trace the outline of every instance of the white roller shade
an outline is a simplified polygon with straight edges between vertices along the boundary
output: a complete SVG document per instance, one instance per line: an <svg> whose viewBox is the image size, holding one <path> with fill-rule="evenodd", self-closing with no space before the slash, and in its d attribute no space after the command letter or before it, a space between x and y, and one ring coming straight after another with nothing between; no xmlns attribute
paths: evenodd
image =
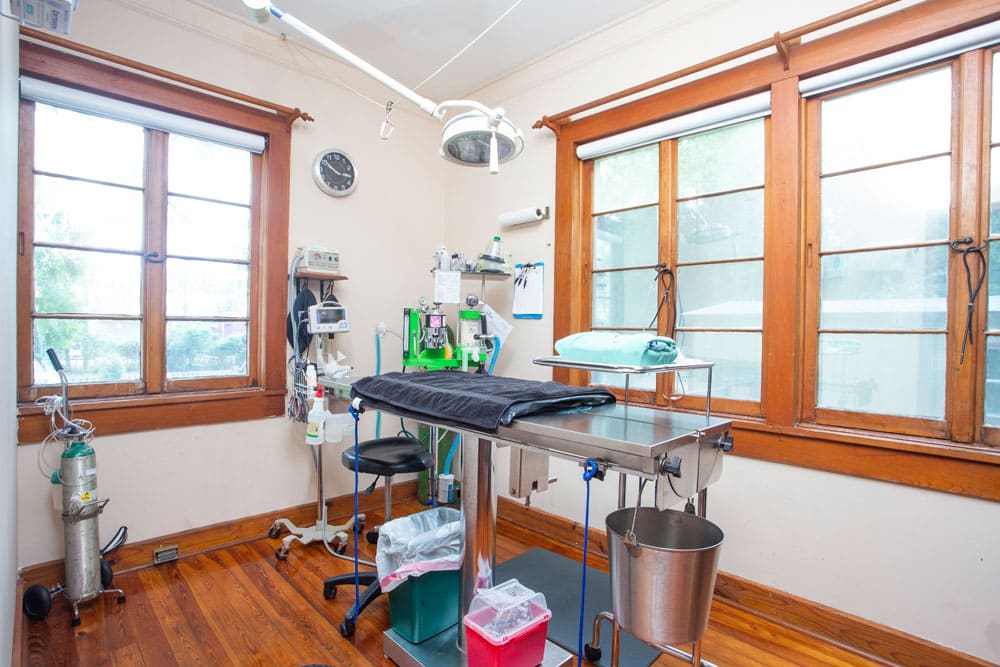
<svg viewBox="0 0 1000 667"><path fill-rule="evenodd" d="M578 146L576 151L579 159L585 160L678 137L770 115L770 93L761 93L673 118Z"/></svg>
<svg viewBox="0 0 1000 667"><path fill-rule="evenodd" d="M800 93L804 96L812 96L939 60L957 55L964 52L1000 43L1000 20L906 49L820 75L801 80L799 86Z"/></svg>
<svg viewBox="0 0 1000 667"><path fill-rule="evenodd" d="M244 149L258 154L263 152L267 140L262 136L159 110L90 93L53 83L22 76L20 80L21 97L54 106L114 119L131 122L154 129L175 133L224 145Z"/></svg>

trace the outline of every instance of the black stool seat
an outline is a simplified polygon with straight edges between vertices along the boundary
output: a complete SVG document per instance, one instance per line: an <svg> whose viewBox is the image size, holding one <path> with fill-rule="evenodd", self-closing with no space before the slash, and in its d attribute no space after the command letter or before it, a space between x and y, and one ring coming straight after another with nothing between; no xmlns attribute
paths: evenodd
<svg viewBox="0 0 1000 667"><path fill-rule="evenodd" d="M428 469L432 462L431 455L418 440L407 437L398 436L374 439L360 443L357 448L358 452L357 460L359 472L384 476L391 476L395 474L418 472ZM347 447L342 454L342 464L352 471L355 467L355 447Z"/></svg>

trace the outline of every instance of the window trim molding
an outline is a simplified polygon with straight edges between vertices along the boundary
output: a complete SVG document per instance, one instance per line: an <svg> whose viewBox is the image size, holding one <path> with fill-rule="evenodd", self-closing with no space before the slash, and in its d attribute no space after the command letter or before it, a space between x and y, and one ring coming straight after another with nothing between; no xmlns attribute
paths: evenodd
<svg viewBox="0 0 1000 667"><path fill-rule="evenodd" d="M584 329L589 320L589 304L581 295L590 293L589 240L586 233L593 163L578 160L575 149L581 144L754 93L771 90L771 141L767 157L769 178L765 217L765 248L794 248L795 262L775 261L765 263L764 290L770 297L764 303L764 322L782 320L795 325L765 332L762 351L761 424L745 417L734 417L735 455L992 500L1000 502L1000 449L965 447L949 440L919 439L902 436L861 434L799 423L800 397L788 387L801 387L805 338L802 334L804 308L805 236L801 224L804 208L805 153L800 140L805 122L798 84L800 78L860 62L1000 18L997 6L953 0L928 0L901 12L880 17L809 42L790 46L787 66L774 54L604 111L559 125L556 142L554 275L556 283L568 286L564 296L554 302L553 340ZM553 380L580 385L587 383L586 371L553 368ZM797 220L797 225L776 224L780 220Z"/></svg>
<svg viewBox="0 0 1000 667"><path fill-rule="evenodd" d="M22 74L136 103L165 107L197 119L217 123L225 117L225 125L263 135L267 140L267 151L262 160L259 187L254 193L257 215L251 224L260 226L260 244L256 251L258 273L256 301L251 301L251 320L257 318L261 338L249 352L258 362L249 369L251 388L198 392L173 392L169 394L74 401L74 415L92 420L101 434L124 433L151 429L248 420L283 415L286 387L284 313L286 301L290 172L291 126L297 114L260 109L68 53L23 40L20 45L20 70ZM38 442L49 432L48 418L30 402L19 404L18 443ZM30 308L31 285L22 278L27 274L21 269L18 282L18 360L22 360L24 344L30 357L30 312L26 319L24 308ZM18 390L31 384L30 369L18 363ZM34 196L22 177L18 192L21 198ZM19 267L25 259L24 235L19 236ZM21 158L30 149L22 139ZM32 221L19 220L21 230ZM133 69L142 70L142 64L135 63ZM22 218L26 207L20 206Z"/></svg>

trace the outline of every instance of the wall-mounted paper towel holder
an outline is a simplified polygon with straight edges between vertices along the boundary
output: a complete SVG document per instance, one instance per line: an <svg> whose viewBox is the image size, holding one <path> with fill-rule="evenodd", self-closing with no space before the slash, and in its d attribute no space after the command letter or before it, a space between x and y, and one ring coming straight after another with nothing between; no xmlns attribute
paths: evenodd
<svg viewBox="0 0 1000 667"><path fill-rule="evenodd" d="M522 225L544 220L549 218L549 206L535 207L511 211L500 214L498 218L501 228L506 229Z"/></svg>

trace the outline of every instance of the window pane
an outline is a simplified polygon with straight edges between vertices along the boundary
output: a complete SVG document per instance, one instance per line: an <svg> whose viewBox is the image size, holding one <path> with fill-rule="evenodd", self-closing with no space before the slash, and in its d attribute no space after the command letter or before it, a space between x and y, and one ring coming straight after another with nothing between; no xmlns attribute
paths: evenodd
<svg viewBox="0 0 1000 667"><path fill-rule="evenodd" d="M49 347L56 351L71 384L140 380L141 371L140 322L136 320L95 320L35 319L33 329L33 367L35 384L59 384L59 377L53 369L45 352Z"/></svg>
<svg viewBox="0 0 1000 667"><path fill-rule="evenodd" d="M659 183L659 148L656 144L649 146L595 160L592 209L596 213L654 203L658 201Z"/></svg>
<svg viewBox="0 0 1000 667"><path fill-rule="evenodd" d="M593 275L592 327L614 327L643 328L648 326L656 311L658 295L655 271L645 269L639 270L600 272Z"/></svg>
<svg viewBox="0 0 1000 667"><path fill-rule="evenodd" d="M988 315L987 329L993 331L1000 330L1000 248L994 249L994 242L990 242L987 252L989 260L987 289L988 293L987 303ZM971 258L970 265L973 271L974 280L977 267Z"/></svg>
<svg viewBox="0 0 1000 667"><path fill-rule="evenodd" d="M167 378L172 379L242 375L247 374L248 360L247 325L242 322L167 322Z"/></svg>
<svg viewBox="0 0 1000 667"><path fill-rule="evenodd" d="M250 209L244 206L229 205L175 196L169 196L168 204L167 254L221 259L248 260L250 240Z"/></svg>
<svg viewBox="0 0 1000 667"><path fill-rule="evenodd" d="M990 234L995 235L1000 234L1000 147L994 147L990 153L991 157L990 178ZM1000 100L996 104L1000 107ZM995 109L993 113L998 113Z"/></svg>
<svg viewBox="0 0 1000 667"><path fill-rule="evenodd" d="M824 178L822 182L821 247L825 251L923 242L948 239L950 202L951 197L950 158L944 157Z"/></svg>
<svg viewBox="0 0 1000 667"><path fill-rule="evenodd" d="M726 332L695 332L685 331L678 334L678 343L685 357L715 362L712 377L712 397L754 401L760 401L761 372L760 367L762 337L760 333ZM707 388L707 373L704 369L679 373L683 386L675 382L675 393L682 391L687 395L705 396Z"/></svg>
<svg viewBox="0 0 1000 667"><path fill-rule="evenodd" d="M757 119L685 137L678 139L678 190L680 198L755 186L764 186L764 119Z"/></svg>
<svg viewBox="0 0 1000 667"><path fill-rule="evenodd" d="M941 246L824 256L821 261L821 328L848 329L944 329L947 317L946 307L948 246Z"/></svg>
<svg viewBox="0 0 1000 667"><path fill-rule="evenodd" d="M247 317L249 296L248 269L247 265L192 260L168 259L166 265L167 287L167 317Z"/></svg>
<svg viewBox="0 0 1000 667"><path fill-rule="evenodd" d="M35 311L39 313L75 313L140 315L141 262L139 257L112 253L67 250L41 247L34 250Z"/></svg>
<svg viewBox="0 0 1000 667"><path fill-rule="evenodd" d="M38 102L35 114L35 145L34 170L140 187L143 183L144 161L144 129L140 126L49 106Z"/></svg>
<svg viewBox="0 0 1000 667"><path fill-rule="evenodd" d="M251 166L251 155L248 151L172 134L169 137L168 172L168 189L170 193L196 196L245 205L250 203L252 177Z"/></svg>
<svg viewBox="0 0 1000 667"><path fill-rule="evenodd" d="M677 323L679 327L708 328L760 328L762 321L762 289L763 261L743 262L679 267L677 275L678 312Z"/></svg>
<svg viewBox="0 0 1000 667"><path fill-rule="evenodd" d="M1000 143L1000 52L996 52L993 57L992 74L993 72L992 93L992 102L991 109L992 113L991 130L992 139L990 143Z"/></svg>
<svg viewBox="0 0 1000 667"><path fill-rule="evenodd" d="M994 336L986 336L986 362L985 385L985 406L984 425L1000 426L1000 337Z"/></svg>
<svg viewBox="0 0 1000 667"><path fill-rule="evenodd" d="M143 191L88 183L60 178L37 176L34 181L35 193L35 218L34 235L35 241L121 250L139 251L142 247L143 225Z"/></svg>
<svg viewBox="0 0 1000 667"><path fill-rule="evenodd" d="M678 202L678 262L697 262L759 256L763 255L764 190L755 190L725 195Z"/></svg>
<svg viewBox="0 0 1000 667"><path fill-rule="evenodd" d="M820 334L817 398L817 407L928 418L944 418L946 336L942 334L828 334Z"/></svg>
<svg viewBox="0 0 1000 667"><path fill-rule="evenodd" d="M865 166L948 152L951 145L951 68L942 68L827 100L822 103L822 172L827 173Z"/></svg>
<svg viewBox="0 0 1000 667"><path fill-rule="evenodd" d="M656 265L658 256L658 208L654 206L594 217L594 242L593 253L594 269L619 268L633 266Z"/></svg>

